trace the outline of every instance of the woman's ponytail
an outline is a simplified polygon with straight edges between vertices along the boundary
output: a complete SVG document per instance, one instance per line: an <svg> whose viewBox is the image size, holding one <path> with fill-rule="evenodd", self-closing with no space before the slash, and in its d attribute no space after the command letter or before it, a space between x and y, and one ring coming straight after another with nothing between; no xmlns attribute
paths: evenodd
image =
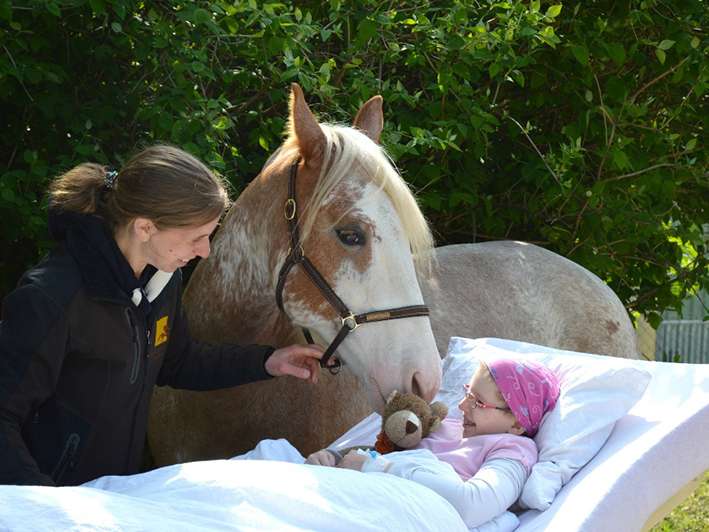
<svg viewBox="0 0 709 532"><path fill-rule="evenodd" d="M95 163L82 163L55 179L49 187L49 208L82 213L98 213L102 194L105 190L106 176L106 167Z"/></svg>

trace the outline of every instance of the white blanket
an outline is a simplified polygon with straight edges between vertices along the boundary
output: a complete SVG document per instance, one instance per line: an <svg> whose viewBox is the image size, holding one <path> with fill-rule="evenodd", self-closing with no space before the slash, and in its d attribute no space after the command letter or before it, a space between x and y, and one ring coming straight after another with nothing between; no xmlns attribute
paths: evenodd
<svg viewBox="0 0 709 532"><path fill-rule="evenodd" d="M255 530L289 531L304 530L333 531L337 530L366 531L396 530L456 532L466 529L456 511L443 499L427 488L390 475L365 475L354 471L273 461L219 460L171 466L143 474L123 477L102 477L88 486L56 488L0 486L0 531L26 531L81 530L174 532L178 531Z"/></svg>
<svg viewBox="0 0 709 532"><path fill-rule="evenodd" d="M363 531L372 530L453 531L466 529L456 512L446 501L427 488L394 476L271 461L230 460L188 463L128 477L105 477L81 487L65 488L0 486L0 530L36 531L71 530L169 531L196 530L276 530ZM653 378L642 400L619 422L599 454L562 489L550 509L544 512L528 511L521 514L519 531L564 531L639 530L650 515L685 484L709 468L709 366L635 362L653 373ZM371 415L338 440L338 444L371 443L379 427L378 417ZM493 524L489 530L509 530L513 522ZM289 460L277 452L273 458Z"/></svg>

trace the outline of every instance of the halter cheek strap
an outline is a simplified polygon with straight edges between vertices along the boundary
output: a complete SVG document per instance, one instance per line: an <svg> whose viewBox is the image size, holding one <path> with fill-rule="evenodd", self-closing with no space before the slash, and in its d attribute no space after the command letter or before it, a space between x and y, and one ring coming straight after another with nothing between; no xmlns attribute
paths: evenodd
<svg viewBox="0 0 709 532"><path fill-rule="evenodd" d="M334 364L328 366L329 361L335 351L350 332L355 330L360 324L397 319L429 315L429 308L424 305L414 305L370 312L354 315L347 306L337 295L310 260L305 256L299 234L298 223L298 211L296 199L296 182L298 167L301 159L297 159L291 166L289 175L288 194L284 208L284 215L287 222L290 235L290 247L288 255L279 272L278 280L276 288L276 301L280 310L285 313L283 302L283 292L287 276L294 265L298 264L332 307L339 313L341 320L341 329L325 351L320 361L321 367L326 367L333 374L339 373L341 362L336 358ZM311 334L307 329L303 328L304 336L309 343L314 343Z"/></svg>

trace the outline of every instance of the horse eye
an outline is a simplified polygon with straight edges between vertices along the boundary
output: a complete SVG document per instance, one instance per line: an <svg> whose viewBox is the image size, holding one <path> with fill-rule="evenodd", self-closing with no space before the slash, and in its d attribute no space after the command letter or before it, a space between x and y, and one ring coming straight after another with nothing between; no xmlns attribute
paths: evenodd
<svg viewBox="0 0 709 532"><path fill-rule="evenodd" d="M363 246L365 243L365 236L362 232L358 230L342 229L337 229L336 233L339 239L344 245L349 246Z"/></svg>

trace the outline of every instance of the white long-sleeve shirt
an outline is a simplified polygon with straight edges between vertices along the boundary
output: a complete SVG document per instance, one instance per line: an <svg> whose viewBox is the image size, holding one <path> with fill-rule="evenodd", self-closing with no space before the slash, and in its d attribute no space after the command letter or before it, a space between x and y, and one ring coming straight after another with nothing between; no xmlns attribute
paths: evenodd
<svg viewBox="0 0 709 532"><path fill-rule="evenodd" d="M391 453L383 456L372 457L365 462L361 471L393 474L400 477L409 479L428 487L449 501L457 510L468 527L477 527L503 514L518 498L537 458L536 444L529 438L506 434L475 436L468 438L462 438L462 426L460 420L445 419L440 429L422 441L418 449Z"/></svg>
<svg viewBox="0 0 709 532"><path fill-rule="evenodd" d="M423 449L404 451L368 459L361 470L366 473L387 473L411 480L428 487L451 503L461 516L467 527L477 527L503 514L519 497L528 475L527 471L520 461L505 458L495 459L485 462L474 476L464 482L450 465L437 459L430 451Z"/></svg>

